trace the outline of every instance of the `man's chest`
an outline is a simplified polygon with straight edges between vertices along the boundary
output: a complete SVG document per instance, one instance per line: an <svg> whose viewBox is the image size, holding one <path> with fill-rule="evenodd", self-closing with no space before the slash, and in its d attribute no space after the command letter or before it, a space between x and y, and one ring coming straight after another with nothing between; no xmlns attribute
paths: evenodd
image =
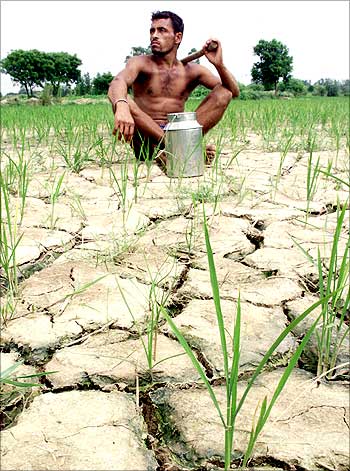
<svg viewBox="0 0 350 471"><path fill-rule="evenodd" d="M136 93L155 97L164 96L178 98L178 97L185 96L189 86L189 81L184 72L177 69L159 69L140 73L134 84L134 89Z"/></svg>

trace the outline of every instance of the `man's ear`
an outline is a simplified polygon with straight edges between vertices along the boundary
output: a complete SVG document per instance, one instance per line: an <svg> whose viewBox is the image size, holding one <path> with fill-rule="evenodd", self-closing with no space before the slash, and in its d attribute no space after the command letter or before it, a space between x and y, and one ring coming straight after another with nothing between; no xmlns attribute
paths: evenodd
<svg viewBox="0 0 350 471"><path fill-rule="evenodd" d="M176 34L175 32L175 43L179 46L182 40L182 38L183 34L181 32L177 32Z"/></svg>

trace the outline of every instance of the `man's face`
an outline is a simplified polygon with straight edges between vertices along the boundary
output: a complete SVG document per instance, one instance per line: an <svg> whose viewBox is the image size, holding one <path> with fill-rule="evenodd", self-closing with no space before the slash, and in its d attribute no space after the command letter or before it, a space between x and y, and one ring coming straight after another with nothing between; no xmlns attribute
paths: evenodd
<svg viewBox="0 0 350 471"><path fill-rule="evenodd" d="M172 23L170 18L165 19L161 19L155 20L151 23L150 33L150 37L152 53L159 56L162 56L170 52L175 46L176 50L182 39L182 32L175 33L173 29Z"/></svg>

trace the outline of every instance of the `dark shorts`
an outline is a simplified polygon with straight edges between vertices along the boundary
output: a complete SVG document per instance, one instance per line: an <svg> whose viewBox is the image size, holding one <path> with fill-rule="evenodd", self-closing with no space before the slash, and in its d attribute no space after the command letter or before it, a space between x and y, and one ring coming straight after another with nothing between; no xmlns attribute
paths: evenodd
<svg viewBox="0 0 350 471"><path fill-rule="evenodd" d="M140 161L151 161L154 159L161 149L164 149L164 142L160 143L157 141L151 138L143 136L140 132L136 131L134 134L132 145L136 158ZM159 125L161 129L165 129L163 128L167 125L165 124Z"/></svg>

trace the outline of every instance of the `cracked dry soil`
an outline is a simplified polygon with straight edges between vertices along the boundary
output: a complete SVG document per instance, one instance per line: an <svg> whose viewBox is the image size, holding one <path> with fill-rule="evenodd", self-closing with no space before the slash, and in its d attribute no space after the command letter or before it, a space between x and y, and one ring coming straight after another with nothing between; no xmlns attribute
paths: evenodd
<svg viewBox="0 0 350 471"><path fill-rule="evenodd" d="M220 403L224 403L223 362L206 254L201 203L194 205L190 194L209 186L220 198L215 202L206 201L205 207L227 330L231 332L240 291L242 319L239 395L266 351L287 324L318 298L309 288L318 275L315 267L302 253L295 240L312 255L319 250L327 264L336 221L336 200L344 202L348 195L329 180L320 177L320 184L310 206L309 224L305 224L305 156L288 155L284 162L278 191L271 192L271 181L279 162L280 154L258 152L248 147L232 161L229 145L219 155L221 167L227 165L220 185L213 184L213 169L207 168L203 177L171 180L156 167L147 168L143 163L138 169L137 200L132 170L128 175L128 211L124 213L107 170L91 164L77 175L68 172L64 181L64 189L55 208L56 226L50 230L47 222L52 209L42 184L49 174L38 172L30 183L17 259L23 275L15 314L2 330L2 368L24 359L17 375L55 371L40 379L41 385L19 395L8 388L2 398L1 470L90 470L205 471L223 469L224 434L219 418L196 370L166 323L159 318L154 368L150 371L144 348L154 300L165 305L195 352L215 390ZM349 469L349 394L346 367L335 381L314 381L315 343L313 338L286 385L255 447L250 469L300 471L325 470L344 471ZM232 470L238 465L246 446L256 407L266 394L270 398L285 366L313 318L287 335L254 386L237 418ZM238 170L246 177L244 198L234 183ZM348 154L338 155L338 176L345 176ZM349 341L347 337L339 357L339 363L349 362ZM73 211L71 203L72 189L80 198L81 212ZM343 226L338 250L344 249L348 236L348 228ZM328 151L318 153L322 160L331 157ZM117 175L123 163L114 163Z"/></svg>

